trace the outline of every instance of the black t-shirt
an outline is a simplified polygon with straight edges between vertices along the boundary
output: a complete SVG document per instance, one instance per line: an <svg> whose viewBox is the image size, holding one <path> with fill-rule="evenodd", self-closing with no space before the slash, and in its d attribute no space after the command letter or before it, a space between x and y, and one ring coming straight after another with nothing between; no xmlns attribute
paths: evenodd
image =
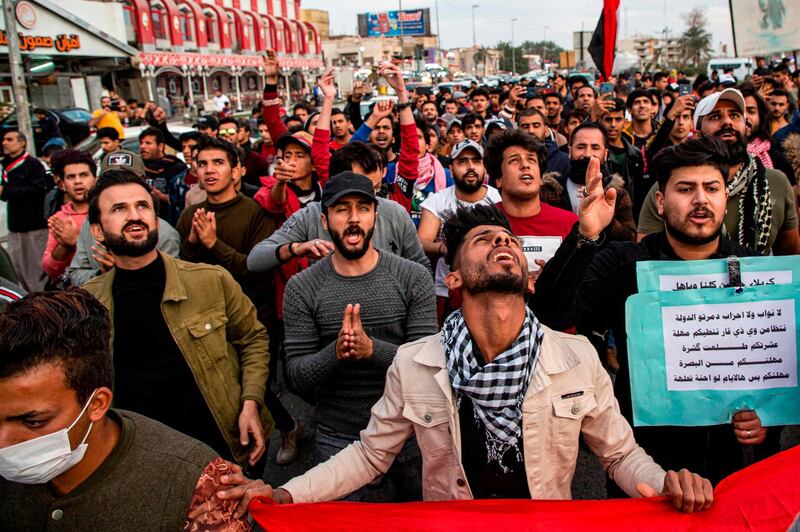
<svg viewBox="0 0 800 532"><path fill-rule="evenodd" d="M486 444L486 430L483 424L475 415L472 402L466 395L460 398L459 415L462 446L462 463L474 497L478 499L530 499L531 495L529 490L525 468L523 442L521 436L518 442L519 460L515 448L510 448L505 452L502 461L507 470L506 472L497 462L488 460ZM474 355L481 366L485 364L484 360L473 344Z"/></svg>
<svg viewBox="0 0 800 532"><path fill-rule="evenodd" d="M166 282L166 273L163 261L159 255L152 263L138 270L125 270L117 267L112 289L114 305L114 340L113 344L114 370L114 407L136 412L161 422L178 431L204 442L226 459L232 459L232 453L210 411L191 370L166 323L161 310L161 304Z"/></svg>

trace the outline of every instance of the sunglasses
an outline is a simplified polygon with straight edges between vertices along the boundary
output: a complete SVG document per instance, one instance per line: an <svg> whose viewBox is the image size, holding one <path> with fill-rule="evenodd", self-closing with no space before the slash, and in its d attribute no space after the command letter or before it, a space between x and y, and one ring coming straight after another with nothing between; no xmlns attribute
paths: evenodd
<svg viewBox="0 0 800 532"><path fill-rule="evenodd" d="M221 136L232 136L237 134L238 130L235 128L228 128L226 129L221 129L218 131L218 135Z"/></svg>

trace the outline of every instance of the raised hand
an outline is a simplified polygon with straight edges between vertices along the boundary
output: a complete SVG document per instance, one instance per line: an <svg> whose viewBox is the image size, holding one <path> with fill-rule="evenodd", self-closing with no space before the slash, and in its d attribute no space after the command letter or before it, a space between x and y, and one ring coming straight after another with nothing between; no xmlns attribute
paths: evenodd
<svg viewBox="0 0 800 532"><path fill-rule="evenodd" d="M396 93L406 92L406 88L402 73L397 66L389 62L382 62L379 66L379 74L385 78L390 87L394 89Z"/></svg>
<svg viewBox="0 0 800 532"><path fill-rule="evenodd" d="M605 228L612 222L615 211L616 190L611 187L604 191L602 181L602 174L600 170L600 161L595 157L591 157L587 170L584 191L584 196L581 200L578 213L579 217L579 230L581 235L592 240L596 239Z"/></svg>
<svg viewBox="0 0 800 532"><path fill-rule="evenodd" d="M591 109L591 117L592 121L598 121L608 112L615 106L615 102L611 99L601 98L597 98Z"/></svg>
<svg viewBox="0 0 800 532"><path fill-rule="evenodd" d="M277 55L273 49L267 49L265 52L265 59L264 64L266 84L277 84L281 73L280 66L278 60Z"/></svg>
<svg viewBox="0 0 800 532"><path fill-rule="evenodd" d="M373 109L372 114L378 120L382 119L391 115L394 105L393 101L389 100L383 100L377 102Z"/></svg>
<svg viewBox="0 0 800 532"><path fill-rule="evenodd" d="M317 84L320 89L322 93L324 98L333 100L336 96L335 76L335 72L333 67L322 76L318 79Z"/></svg>
<svg viewBox="0 0 800 532"><path fill-rule="evenodd" d="M695 107L695 103L694 96L690 94L678 97L680 98L676 99L667 116L670 119L674 121L680 116L683 111L688 110L693 110Z"/></svg>
<svg viewBox="0 0 800 532"><path fill-rule="evenodd" d="M516 109L517 102L523 99L525 94L526 94L527 88L521 85L517 85L512 88L509 92L508 104L510 108Z"/></svg>
<svg viewBox="0 0 800 532"><path fill-rule="evenodd" d="M273 177L281 183L287 183L295 179L296 179L296 163L293 161L287 162L282 159L278 159L274 170Z"/></svg>
<svg viewBox="0 0 800 532"><path fill-rule="evenodd" d="M165 123L167 119L167 115L164 109L158 106L153 112L153 118L157 124Z"/></svg>

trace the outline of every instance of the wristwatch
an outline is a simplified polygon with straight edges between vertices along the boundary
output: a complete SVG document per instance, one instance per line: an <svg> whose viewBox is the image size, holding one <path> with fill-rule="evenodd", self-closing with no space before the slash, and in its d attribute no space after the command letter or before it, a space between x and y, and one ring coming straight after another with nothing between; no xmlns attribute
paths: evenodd
<svg viewBox="0 0 800 532"><path fill-rule="evenodd" d="M578 232L577 239L576 248L580 249L584 247L597 247L600 243L602 239L602 233L593 239L587 237Z"/></svg>
<svg viewBox="0 0 800 532"><path fill-rule="evenodd" d="M412 107L412 102L407 102L403 103L399 103L394 107L399 111L401 111L408 108Z"/></svg>

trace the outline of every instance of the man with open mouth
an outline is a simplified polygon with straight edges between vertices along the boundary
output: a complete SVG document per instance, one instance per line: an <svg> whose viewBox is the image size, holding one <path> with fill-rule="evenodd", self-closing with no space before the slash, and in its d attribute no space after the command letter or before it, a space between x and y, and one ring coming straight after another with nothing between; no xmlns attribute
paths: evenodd
<svg viewBox="0 0 800 532"><path fill-rule="evenodd" d="M334 250L307 269L293 276L287 285L284 301L286 367L289 383L299 394L315 402L317 423L315 461L321 463L359 439L359 434L368 424L372 405L380 398L386 383L386 371L392 363L399 346L435 333L437 329L433 283L429 271L421 265L374 246L372 240L379 211L373 183L367 176L348 171L333 176L323 187L321 221L332 240ZM385 471L397 489L399 501L418 500L422 497L420 449L412 438L398 445L395 464ZM355 489L337 495L343 497L353 492L349 500L359 500L364 492ZM302 244L289 243L288 252L295 256Z"/></svg>

